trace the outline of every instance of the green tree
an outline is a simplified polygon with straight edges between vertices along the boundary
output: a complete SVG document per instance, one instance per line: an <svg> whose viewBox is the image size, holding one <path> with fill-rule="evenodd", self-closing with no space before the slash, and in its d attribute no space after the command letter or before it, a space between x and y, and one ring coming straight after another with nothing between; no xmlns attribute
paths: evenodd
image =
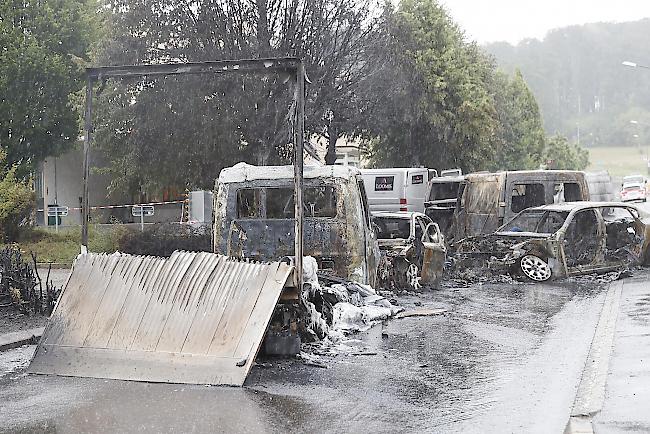
<svg viewBox="0 0 650 434"><path fill-rule="evenodd" d="M15 241L17 236L19 227L28 221L30 215L34 207L34 196L29 184L17 178L17 174L18 166L14 164L5 170L0 169L0 242ZM7 153L0 148L0 168L7 166Z"/></svg>
<svg viewBox="0 0 650 434"><path fill-rule="evenodd" d="M237 0L198 0L190 7L185 0L119 0L110 4L109 33L99 52L99 62L103 64L135 64L175 60L190 61L296 56L304 59L310 83L307 88L306 121L307 136L325 137L331 147L340 136L354 134L357 86L369 72L364 57L364 50L374 31L373 0L327 0L316 2L305 0L260 0L245 2ZM199 188L210 188L222 167L241 161L259 164L283 163L290 160L291 127L288 122L292 92L291 83L286 83L286 77L273 77L262 80L257 77L236 78L205 75L198 77L169 77L165 79L145 79L128 82L108 82L98 100L97 143L110 161L110 171L115 180L113 188L133 192L154 191L163 187L184 187L186 183Z"/></svg>
<svg viewBox="0 0 650 434"><path fill-rule="evenodd" d="M589 164L589 152L577 144L569 142L568 139L562 136L555 136L547 140L547 142L544 154L547 168L551 169L566 170L583 170L587 168Z"/></svg>
<svg viewBox="0 0 650 434"><path fill-rule="evenodd" d="M493 68L491 60L473 43L466 43L462 32L436 0L406 0L401 2L396 10L387 7L383 17L385 32L374 50L374 61L380 65L381 74L375 74L375 80L367 85L376 103L367 111L368 115L364 120L364 131L367 137L373 139L369 154L375 165L422 165L439 168L460 167L467 171L484 168L484 163L493 159L492 141L498 127L498 121L492 98L486 84L490 78Z"/></svg>
<svg viewBox="0 0 650 434"><path fill-rule="evenodd" d="M83 86L81 64L88 51L91 38L91 16L84 0L11 0L0 2L0 86L0 146L7 154L7 166L15 170L15 176L26 178L38 162L50 155L56 155L72 145L78 136L78 115L71 101L71 96Z"/></svg>
<svg viewBox="0 0 650 434"><path fill-rule="evenodd" d="M495 158L490 168L494 170L514 170L537 169L543 161L543 155L545 143L545 134L537 102L525 82L521 73L517 70L512 78L501 72L497 71L493 78L492 85L495 104L499 125L494 143L495 153Z"/></svg>
<svg viewBox="0 0 650 434"><path fill-rule="evenodd" d="M561 28L550 31L542 40L531 39L525 40L514 46L504 42L489 44L485 49L494 55L502 67L508 71L520 69L540 105L547 134L560 134L587 146L604 146L635 145L634 129L628 121L650 119L650 75L639 69L627 68L620 64L624 59L645 64L650 63L650 46L647 41L650 30L650 18L637 21L617 23L595 23ZM621 116L634 111L634 117Z"/></svg>

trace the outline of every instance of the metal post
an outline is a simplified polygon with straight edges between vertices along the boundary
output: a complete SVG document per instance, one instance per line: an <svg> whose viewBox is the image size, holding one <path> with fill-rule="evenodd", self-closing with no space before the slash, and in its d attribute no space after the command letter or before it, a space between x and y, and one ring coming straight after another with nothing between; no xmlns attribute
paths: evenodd
<svg viewBox="0 0 650 434"><path fill-rule="evenodd" d="M89 158L91 137L92 121L92 114L93 82L92 78L88 77L86 85L86 99L85 122L84 149L83 170L82 216L81 253L86 253L88 245L88 233L89 211Z"/></svg>
<svg viewBox="0 0 650 434"><path fill-rule="evenodd" d="M141 206L140 221L141 219L141 232L144 232L144 210Z"/></svg>
<svg viewBox="0 0 650 434"><path fill-rule="evenodd" d="M55 207L56 212L55 213L55 233L58 233L58 222L59 214L58 205L56 209Z"/></svg>
<svg viewBox="0 0 650 434"><path fill-rule="evenodd" d="M303 175L304 121L305 88L305 72L304 65L301 61L297 67L296 76L296 86L294 99L296 107L295 113L294 138L294 193L295 215L295 280L298 290L302 290L303 274Z"/></svg>

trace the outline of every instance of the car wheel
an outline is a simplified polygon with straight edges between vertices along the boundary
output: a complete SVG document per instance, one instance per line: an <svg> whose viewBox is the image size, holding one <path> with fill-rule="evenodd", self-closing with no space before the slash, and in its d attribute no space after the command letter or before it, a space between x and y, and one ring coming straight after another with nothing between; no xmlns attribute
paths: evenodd
<svg viewBox="0 0 650 434"><path fill-rule="evenodd" d="M419 275L419 268L416 264L410 263L406 271L406 280L409 287L416 290L421 288L420 280Z"/></svg>
<svg viewBox="0 0 650 434"><path fill-rule="evenodd" d="M520 261L520 266L521 270L526 277L534 281L539 282L548 281L552 275L552 271L548 263L539 257L534 255L524 255Z"/></svg>

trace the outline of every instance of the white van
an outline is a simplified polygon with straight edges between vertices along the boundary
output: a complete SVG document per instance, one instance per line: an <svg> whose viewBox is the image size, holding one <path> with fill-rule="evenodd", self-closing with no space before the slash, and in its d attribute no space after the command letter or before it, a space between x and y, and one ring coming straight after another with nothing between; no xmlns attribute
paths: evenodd
<svg viewBox="0 0 650 434"><path fill-rule="evenodd" d="M417 212L424 212L424 203L427 193L429 174L428 168L387 168L383 169L365 169L361 170L371 212L380 211L396 212L400 211Z"/></svg>

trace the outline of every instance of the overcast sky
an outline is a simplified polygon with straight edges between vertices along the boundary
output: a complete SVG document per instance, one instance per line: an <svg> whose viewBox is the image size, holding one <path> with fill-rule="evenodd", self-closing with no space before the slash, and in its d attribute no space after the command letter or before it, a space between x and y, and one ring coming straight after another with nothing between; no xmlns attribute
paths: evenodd
<svg viewBox="0 0 650 434"><path fill-rule="evenodd" d="M481 43L505 40L514 44L525 38L532 37L542 39L548 30L569 25L605 21L634 21L650 16L650 0L440 0L447 8L455 20L465 30L468 37Z"/></svg>

